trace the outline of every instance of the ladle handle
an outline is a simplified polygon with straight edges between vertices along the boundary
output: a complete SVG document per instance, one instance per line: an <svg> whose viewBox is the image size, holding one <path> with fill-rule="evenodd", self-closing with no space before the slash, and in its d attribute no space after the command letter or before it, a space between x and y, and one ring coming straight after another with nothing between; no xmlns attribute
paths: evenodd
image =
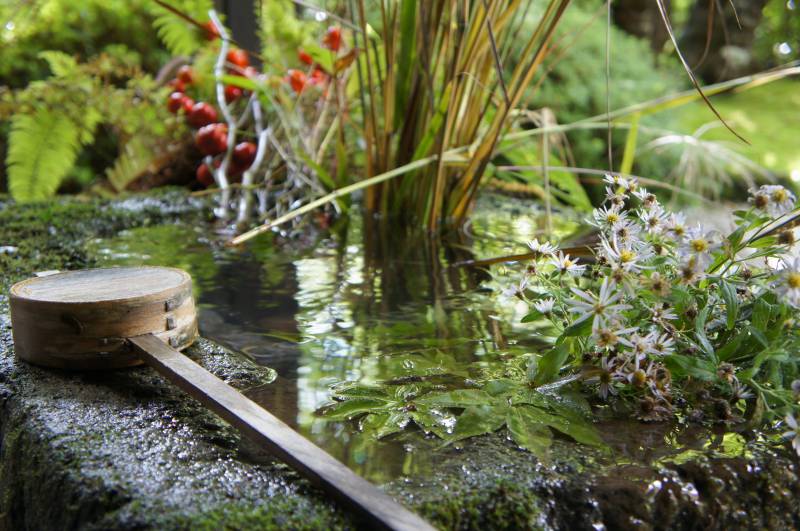
<svg viewBox="0 0 800 531"><path fill-rule="evenodd" d="M146 334L129 339L138 354L145 362L232 425L256 441L267 446L270 451L305 477L357 511L373 525L383 529L417 531L434 530L427 522L395 501L381 490L362 478L267 411L166 343L151 334Z"/></svg>

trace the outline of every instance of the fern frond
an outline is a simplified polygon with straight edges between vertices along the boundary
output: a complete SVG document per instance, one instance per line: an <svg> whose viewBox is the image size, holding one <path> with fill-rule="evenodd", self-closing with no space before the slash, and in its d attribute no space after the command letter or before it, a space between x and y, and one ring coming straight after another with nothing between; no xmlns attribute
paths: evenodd
<svg viewBox="0 0 800 531"><path fill-rule="evenodd" d="M154 25L160 38L173 55L191 55L201 47L203 42L203 37L197 27L189 23L163 7L153 4L153 12L155 16ZM213 7L211 0L175 0L170 2L173 7L197 20L206 20L208 11Z"/></svg>
<svg viewBox="0 0 800 531"><path fill-rule="evenodd" d="M150 145L140 139L134 138L123 147L121 153L112 166L106 170L106 177L115 190L119 192L123 191L129 184L148 170L153 158L153 152Z"/></svg>
<svg viewBox="0 0 800 531"><path fill-rule="evenodd" d="M7 157L9 191L14 199L20 202L44 200L54 195L61 181L74 164L80 147L78 126L64 114L41 107L32 114L18 114L13 117Z"/></svg>
<svg viewBox="0 0 800 531"><path fill-rule="evenodd" d="M39 53L38 56L46 61L54 77L61 78L68 77L79 72L78 64L75 58L63 52L55 50L47 50Z"/></svg>

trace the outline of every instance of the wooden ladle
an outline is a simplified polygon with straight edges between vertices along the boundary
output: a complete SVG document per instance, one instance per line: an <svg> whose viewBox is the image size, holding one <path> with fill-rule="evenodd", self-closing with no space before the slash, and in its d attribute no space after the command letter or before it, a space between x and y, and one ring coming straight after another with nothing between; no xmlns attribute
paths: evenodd
<svg viewBox="0 0 800 531"><path fill-rule="evenodd" d="M190 274L178 269L159 267L121 267L65 272L26 280L13 285L10 292L11 317L16 356L22 360L43 366L73 370L93 370L116 369L146 363L235 427L265 446L275 455L307 478L358 512L377 528L420 531L433 529L430 525L305 438L267 411L179 352L190 345L198 336L197 321Z"/></svg>

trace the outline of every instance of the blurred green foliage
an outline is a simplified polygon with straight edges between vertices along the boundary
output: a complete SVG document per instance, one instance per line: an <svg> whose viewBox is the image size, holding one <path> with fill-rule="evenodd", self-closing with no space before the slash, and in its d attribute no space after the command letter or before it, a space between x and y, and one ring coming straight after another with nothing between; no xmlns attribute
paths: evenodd
<svg viewBox="0 0 800 531"><path fill-rule="evenodd" d="M85 60L103 53L129 63L136 63L147 71L155 72L168 58L168 53L156 37L150 8L151 0L28 0L0 3L0 46L3 50L0 65L0 84L15 88L24 87L29 81L46 77L49 73L48 63L39 57L39 53L46 50L56 50Z"/></svg>
<svg viewBox="0 0 800 531"><path fill-rule="evenodd" d="M581 7L573 6L565 15L558 29L554 45L566 49L564 54L553 54L558 59L549 65L550 70L537 92L529 91L527 103L531 108L549 107L561 125L606 113L606 20L604 8L596 3L583 2ZM688 88L688 79L674 58L654 55L646 42L611 26L609 107L613 110L649 100L669 93ZM578 166L588 168L608 168L605 130L575 130L568 133L573 159ZM622 130L613 133L615 165L619 164L627 133ZM648 160L645 171L655 175L669 168L669 160L660 164L655 160ZM652 125L667 129L671 124L670 116L662 116ZM534 12L529 19L536 20Z"/></svg>

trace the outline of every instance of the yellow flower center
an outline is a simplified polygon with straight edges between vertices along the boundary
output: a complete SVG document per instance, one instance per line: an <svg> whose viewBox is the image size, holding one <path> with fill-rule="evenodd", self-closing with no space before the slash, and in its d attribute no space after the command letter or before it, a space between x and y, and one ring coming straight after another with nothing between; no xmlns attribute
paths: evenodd
<svg viewBox="0 0 800 531"><path fill-rule="evenodd" d="M607 216L607 221L612 224L616 223L619 219L619 216L615 213L609 213Z"/></svg>
<svg viewBox="0 0 800 531"><path fill-rule="evenodd" d="M708 250L709 248L708 242L704 239L701 238L697 239L691 240L690 245L693 250L698 253L704 252Z"/></svg>
<svg viewBox="0 0 800 531"><path fill-rule="evenodd" d="M636 257L636 255L633 251L629 250L623 250L619 253L620 261L624 263L625 263L633 261Z"/></svg>
<svg viewBox="0 0 800 531"><path fill-rule="evenodd" d="M786 190L782 188L775 190L772 195L772 199L777 203L781 203L787 200L788 199L788 195Z"/></svg>
<svg viewBox="0 0 800 531"><path fill-rule="evenodd" d="M787 275L787 282L790 288L795 289L800 288L800 273L796 272L793 272Z"/></svg>

